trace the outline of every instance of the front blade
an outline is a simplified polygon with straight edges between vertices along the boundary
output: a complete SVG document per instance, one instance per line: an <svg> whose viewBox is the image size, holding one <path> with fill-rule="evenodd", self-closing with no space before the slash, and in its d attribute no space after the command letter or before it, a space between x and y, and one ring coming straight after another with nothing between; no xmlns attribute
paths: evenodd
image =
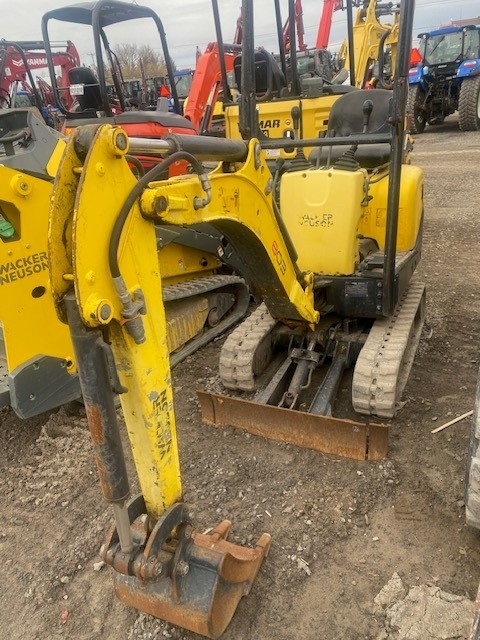
<svg viewBox="0 0 480 640"><path fill-rule="evenodd" d="M382 460L388 455L388 426L384 424L359 422L314 414L262 404L236 398L198 391L198 395L202 411L203 422L218 426L230 426L244 429L252 434L275 440L279 440L325 453L336 455L358 460Z"/></svg>

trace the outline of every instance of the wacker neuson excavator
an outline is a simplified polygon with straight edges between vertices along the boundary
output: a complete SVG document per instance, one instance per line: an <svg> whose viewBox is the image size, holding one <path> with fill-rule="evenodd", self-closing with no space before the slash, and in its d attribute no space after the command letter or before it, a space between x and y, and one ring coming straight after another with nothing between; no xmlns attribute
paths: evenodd
<svg viewBox="0 0 480 640"><path fill-rule="evenodd" d="M48 280L48 268L46 252L49 203L53 182L65 144L64 136L42 125L40 113L23 109L0 112L0 320L4 346L0 351L0 406L10 405L20 417L27 418L80 397L79 383L75 376L76 364L67 328L57 320L50 296L46 295ZM125 110L125 102L120 82L121 70L108 44L108 27L128 21L155 28L167 65L171 69L170 56L162 22L152 9L115 0L99 0L52 10L45 15L42 24L48 61L57 105L67 118L68 128L90 122L111 122L138 136L158 138L172 132L190 134L196 133L191 122L176 113L140 111L126 111L113 118L106 87L105 56L112 64L121 106ZM230 248L215 231L204 226L187 229L157 228L158 254L163 281L163 298L167 309L168 341L173 365L222 333L245 315L249 301L249 293L243 279L224 266L226 262L234 263ZM58 86L55 70L57 60L54 43L50 42L48 26L51 20L72 21L92 31L100 80L96 79L91 69L72 65L65 74L68 78L67 86ZM128 157L133 171L140 176L160 159ZM73 92L78 110L68 109L66 97L69 88ZM180 162L169 165L173 175L186 171L186 163Z"/></svg>
<svg viewBox="0 0 480 640"><path fill-rule="evenodd" d="M126 603L209 637L218 637L226 627L241 596L248 593L271 540L265 533L251 550L225 542L230 523L224 522L209 535L196 532L182 498L164 309L160 296L161 274L157 257L156 225L189 225L207 221L220 230L237 251L254 294L263 302L252 329L225 345L231 353L237 344L236 363L222 353L224 375L234 387L250 386L253 375L266 366L273 352L285 347L285 360L255 402L215 397L208 400L216 413L228 406L228 422L235 421L236 405L260 431L264 422L273 435L289 431L301 443L353 457L379 457L385 453L385 429L332 418L329 414L342 371L355 363L353 403L359 412L392 415L412 359L423 316L424 286L410 282L420 257L423 176L421 170L405 162L407 138L403 127L414 0L402 1L396 81L393 91L354 91L340 98L331 114L329 138L267 140L254 136L259 131L255 102L255 62L253 45L253 0L243 0L245 38L242 56L241 125L245 141L174 135L153 143L128 137L122 129L104 123L77 128L67 145L56 177L50 213L48 248L51 291L59 319L69 325L104 497L112 504L116 522L102 546L102 558L114 569L116 593ZM143 495L128 502L129 488L114 404L115 393L119 395ZM152 148L167 157L137 181L130 170L127 153L153 153ZM266 160L265 148L295 148L297 156L288 167L276 165L273 174ZM312 385L323 361L332 362L307 411L300 411L300 393ZM194 173L159 181L170 163L181 160L189 163ZM215 170L208 172L202 160L217 161ZM308 161L300 151L315 148Z"/></svg>

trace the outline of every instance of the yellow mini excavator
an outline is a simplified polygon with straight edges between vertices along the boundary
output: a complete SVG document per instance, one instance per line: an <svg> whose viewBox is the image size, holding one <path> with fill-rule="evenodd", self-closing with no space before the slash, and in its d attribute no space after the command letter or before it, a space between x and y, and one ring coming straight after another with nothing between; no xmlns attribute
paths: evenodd
<svg viewBox="0 0 480 640"><path fill-rule="evenodd" d="M4 346L0 351L0 406L10 405L20 417L27 418L80 397L79 380L70 374L75 372L76 364L68 332L56 319L50 296L46 295L48 287L48 269L46 253L48 212L52 186L65 145L63 135L47 128L38 112L25 109L2 111L0 115L0 319ZM235 259L228 245L219 234L205 226L192 229L168 228L157 229L158 254L163 280L162 292L168 314L168 343L173 365L220 334L243 317L249 305L249 293L241 277L234 275ZM103 82L93 87L89 85L79 99L106 92L102 55L115 56L109 49L103 52L100 42L108 42L104 27L128 20L152 22L159 35L165 59L171 64L162 23L150 8L109 0L97 0L50 11L43 20L47 52L57 101L68 117L72 115L61 101L63 89L56 86L54 57L47 27L50 19L75 20L92 28L95 37L98 68L103 70ZM162 136L169 132L194 133L190 122L176 113L129 111L118 116L121 126L140 135ZM75 112L79 122L97 122L96 111ZM143 165L132 156L129 161L136 173L141 175L152 160L147 157ZM92 72L76 66L72 71L74 80L82 72ZM182 163L174 164L176 172L181 173ZM81 85L75 85L78 94Z"/></svg>
<svg viewBox="0 0 480 640"><path fill-rule="evenodd" d="M346 0L348 30L349 34L340 49L338 57L343 66L349 73L351 85L360 88L391 88L396 64L400 4L390 2L382 4L376 0L361 0L357 2ZM381 18L387 16L393 16L392 24L382 22ZM358 7L354 19L352 13L352 8L354 4Z"/></svg>
<svg viewBox="0 0 480 640"><path fill-rule="evenodd" d="M0 406L11 406L20 417L27 418L80 397L79 382L75 374L76 364L70 339L65 326L57 320L48 290L47 232L49 206L53 183L66 143L62 135L46 126L36 110L20 109L0 112L0 182L2 193L0 200L0 310L1 335ZM157 229L158 257L163 278L162 293L168 316L168 344L172 359L172 366L220 334L244 316L248 307L250 296L242 278L225 268L219 257L232 258L229 246L220 236L205 228L189 229L165 228Z"/></svg>
<svg viewBox="0 0 480 640"><path fill-rule="evenodd" d="M394 90L353 91L339 99L331 113L329 137L303 140L232 140L172 135L154 145L166 157L137 182L130 169L127 153L152 153L151 145L107 123L79 127L67 144L55 179L48 234L50 273L49 288L59 319L69 326L104 496L113 506L116 521L101 550L103 560L113 568L116 593L124 602L211 638L218 637L226 627L240 598L248 592L269 546L270 537L265 533L251 550L227 543L228 521L206 535L194 530L182 498L175 430L164 306L160 297L161 271L157 257L156 225L187 226L207 221L228 238L241 260L250 285L263 304L246 327L234 332L222 352L222 374L234 388L250 386L254 375L266 367L273 354L283 352L283 362L253 402L217 396L203 397L215 421L227 419L258 432L344 455L375 458L385 454L385 427L331 418L331 406L343 370L354 365L353 402L359 412L392 415L413 358L423 318L424 286L410 282L420 257L423 171L405 162L404 117L414 0L403 0L400 31L400 52ZM129 488L115 414L114 393L119 395L143 495L128 502ZM242 80L242 129L258 130L254 90L255 62L253 51L244 45ZM285 170L270 171L264 149L287 145L296 150L295 161ZM307 411L301 411L301 394L316 386L318 369L328 360L331 364ZM194 173L159 181L171 161L188 162ZM243 0L245 39L253 43L253 0ZM199 160L216 161L216 168L210 172ZM299 152L303 148L315 148L308 160Z"/></svg>

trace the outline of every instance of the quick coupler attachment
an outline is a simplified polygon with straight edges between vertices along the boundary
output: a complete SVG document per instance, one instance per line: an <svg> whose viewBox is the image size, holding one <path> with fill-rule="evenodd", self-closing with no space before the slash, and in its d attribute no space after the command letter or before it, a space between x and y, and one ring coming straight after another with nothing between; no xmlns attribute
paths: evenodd
<svg viewBox="0 0 480 640"><path fill-rule="evenodd" d="M126 554L121 548L117 529L114 525L109 532L101 550L102 559L115 569L114 583L116 593L121 601L140 610L186 629L210 638L219 638L228 625L242 596L248 595L263 560L269 552L271 535L264 533L257 542L255 548L247 548L226 541L231 523L225 519L210 533L200 533L192 526L186 506L179 502L166 511L153 527L148 518L143 497L139 496L129 503L128 512L134 548Z"/></svg>

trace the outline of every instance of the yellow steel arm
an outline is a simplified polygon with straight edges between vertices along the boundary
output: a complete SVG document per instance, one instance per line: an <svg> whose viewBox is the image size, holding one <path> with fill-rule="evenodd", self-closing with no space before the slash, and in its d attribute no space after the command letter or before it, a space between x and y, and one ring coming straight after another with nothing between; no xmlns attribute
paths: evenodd
<svg viewBox="0 0 480 640"><path fill-rule="evenodd" d="M115 220L128 192L136 182L123 156L127 150L117 145L118 138L125 135L118 129L102 126L94 137L83 166L76 152L80 140L90 141L95 130L79 130L68 144L54 188L49 235L49 247L51 263L51 283L57 306L63 318L61 300L74 281L76 298L83 322L91 327L105 326L121 382L128 391L120 397L137 470L148 513L156 520L170 506L179 500L182 492L177 448L164 310L161 295L161 280L159 272L154 225L141 216L139 209L135 207L128 219L119 252L120 269L128 289L133 294L141 289L145 300L146 313L142 318L146 340L138 345L129 334L108 265L108 246ZM73 209L69 206L73 197L75 201Z"/></svg>
<svg viewBox="0 0 480 640"><path fill-rule="evenodd" d="M128 147L128 138L120 129L103 126L95 133L95 128L79 128L67 146L53 192L49 231L49 254L51 265L51 286L59 316L68 323L77 358L80 380L103 493L114 509L116 526L108 533L100 555L115 571L115 590L121 600L144 611L211 638L218 638L228 624L240 599L248 593L270 545L270 536L264 533L253 548L240 547L226 540L231 522L224 520L209 534L198 533L193 527L187 507L181 501L181 485L172 396L166 326L157 256L155 227L152 221L143 217L137 204L129 211L123 205L135 181L124 157ZM143 495L127 503L129 486L113 398L112 388L119 394ZM122 232L118 246L116 242L119 228ZM118 216L123 208L127 219Z"/></svg>
<svg viewBox="0 0 480 640"><path fill-rule="evenodd" d="M233 172L221 164L209 176L212 197L208 203L202 202L203 191L197 176L184 176L150 184L141 197L142 215L151 217L156 221L176 225L190 225L204 222L212 224L228 238L243 264L243 271L254 293L263 299L273 317L286 322L305 322L315 325L319 316L313 305L313 281L312 272L299 273L285 242L286 231L281 230L275 213L272 195L272 177L255 139L249 143L248 155L244 164L236 166Z"/></svg>
<svg viewBox="0 0 480 640"><path fill-rule="evenodd" d="M377 16L377 0L370 0L366 8L362 7L357 10L353 27L355 71L355 86L364 89L369 79L368 74L370 66L373 62L378 60L379 54L379 46L382 36L390 31L383 46L391 51L391 70L395 70L398 37L399 13L394 13L393 24L381 23ZM339 58L344 61L344 67L349 71L348 41L344 40L339 52Z"/></svg>

